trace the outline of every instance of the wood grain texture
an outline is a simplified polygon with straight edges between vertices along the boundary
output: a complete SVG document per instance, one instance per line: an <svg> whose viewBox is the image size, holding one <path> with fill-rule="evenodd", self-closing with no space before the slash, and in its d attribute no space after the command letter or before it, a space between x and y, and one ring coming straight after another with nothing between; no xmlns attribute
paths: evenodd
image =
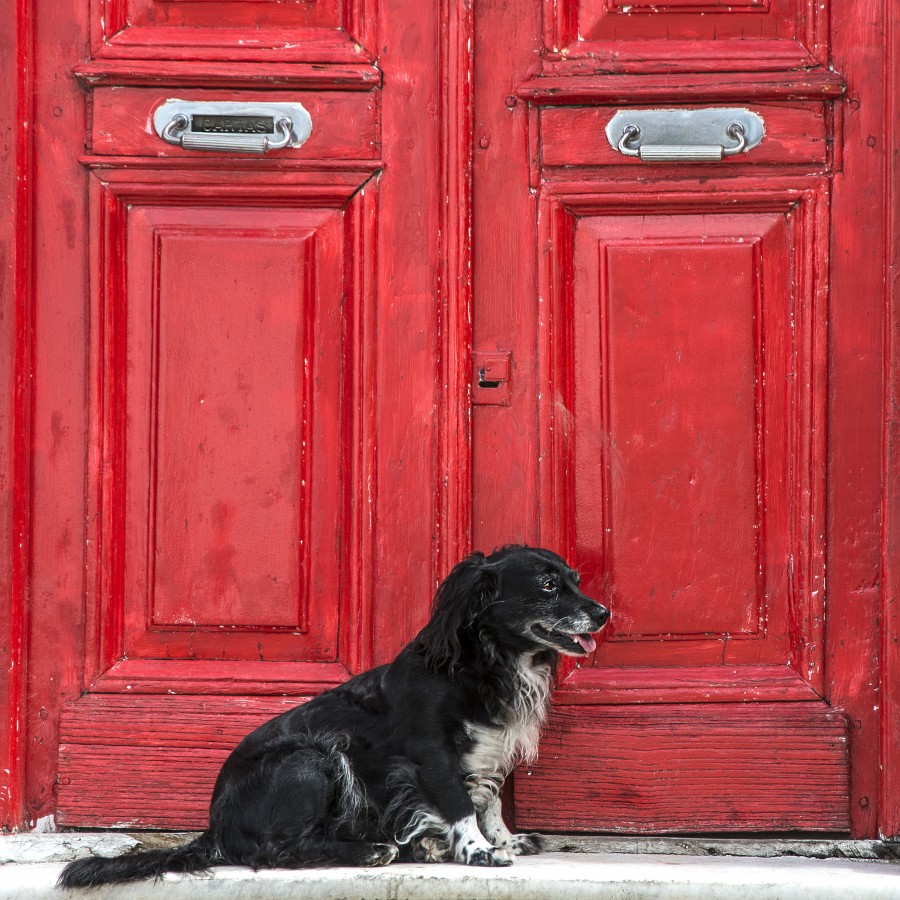
<svg viewBox="0 0 900 900"><path fill-rule="evenodd" d="M228 754L253 728L303 702L303 698L93 696L70 707L63 715L60 737L58 823L93 827L204 828L207 822L208 804L217 773Z"/></svg>
<svg viewBox="0 0 900 900"><path fill-rule="evenodd" d="M677 663L677 650L667 661L665 650L658 645L654 650L655 665L618 666L597 664L575 668L559 685L554 696L562 705L577 704L655 703L699 702L710 703L759 701L821 701L821 695L811 687L808 681L789 665L705 665L693 666Z"/></svg>
<svg viewBox="0 0 900 900"><path fill-rule="evenodd" d="M143 60L110 58L93 60L80 64L74 71L75 76L87 87L117 86L153 86L208 89L217 88L232 89L236 87L276 89L368 91L380 85L382 73L373 64L357 63L334 64L326 66L314 63L252 62L218 62L214 60L199 62L189 67L172 60Z"/></svg>
<svg viewBox="0 0 900 900"><path fill-rule="evenodd" d="M173 694L280 696L302 692L318 693L342 683L349 677L349 666L356 670L355 660L369 649L358 631L343 636L342 654L348 665L338 662L296 662L252 660L194 660L187 662L182 659L122 659L98 675L89 686L98 693ZM370 614L361 609L358 620L364 623Z"/></svg>
<svg viewBox="0 0 900 900"><path fill-rule="evenodd" d="M440 302L438 327L440 335L439 355L441 395L438 407L438 481L436 487L436 535L433 568L435 578L443 578L457 561L472 550L471 413L470 368L472 364L472 255L471 250L472 204L471 187L473 156L473 50L471 39L474 12L471 4L442 0L440 56L442 117L440 138L441 192L446 199L441 211L441 264L438 283Z"/></svg>
<svg viewBox="0 0 900 900"><path fill-rule="evenodd" d="M516 770L516 827L555 831L668 832L803 830L845 831L849 829L847 725L842 715L821 704L748 704L743 706L686 704L677 706L557 708L551 714L536 763Z"/></svg>
<svg viewBox="0 0 900 900"><path fill-rule="evenodd" d="M426 621L437 573L433 571L440 501L436 488L440 447L434 425L454 412L443 407L445 395L437 376L442 343L438 295L441 261L437 256L445 197L441 191L442 116L439 53L442 26L439 3L410 5L406 0L379 0L382 27L378 61L385 74L382 108L381 146L386 169L379 181L379 219L375 237L378 246L377 315L368 350L376 361L370 390L377 399L373 476L362 496L374 497L372 558L374 563L372 633L375 663L390 660Z"/></svg>
<svg viewBox="0 0 900 900"><path fill-rule="evenodd" d="M84 569L85 531L84 480L86 459L86 290L89 255L85 171L76 159L83 146L85 99L76 81L65 73L88 56L87 11L85 4L69 4L53 11L33 8L34 56L30 114L34 170L30 234L32 256L26 277L33 295L34 366L21 376L31 379L34 401L29 447L31 476L27 507L31 525L31 552L26 572L28 639L27 669L23 682L25 705L19 727L28 749L24 796L24 821L29 824L54 813L57 733L61 705L82 690L84 666Z"/></svg>

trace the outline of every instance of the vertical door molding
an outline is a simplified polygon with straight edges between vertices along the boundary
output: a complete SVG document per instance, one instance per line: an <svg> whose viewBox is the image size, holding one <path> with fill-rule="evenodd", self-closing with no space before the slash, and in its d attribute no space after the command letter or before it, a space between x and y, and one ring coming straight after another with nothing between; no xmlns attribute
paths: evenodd
<svg viewBox="0 0 900 900"><path fill-rule="evenodd" d="M472 274L471 261L472 119L473 115L472 60L473 4L441 0L440 70L441 74L441 207L439 284L438 409L437 437L438 443L436 530L434 581L443 578L457 561L471 550L472 498L471 469L471 398L470 394Z"/></svg>
<svg viewBox="0 0 900 900"><path fill-rule="evenodd" d="M883 615L881 700L883 715L881 750L882 754L879 829L882 837L900 838L900 154L888 152L885 203L887 232L886 255L886 365L885 404L883 530L882 564ZM885 21L886 36L885 83L887 91L885 148L900 147L900 26L896 15L887 15Z"/></svg>
<svg viewBox="0 0 900 900"><path fill-rule="evenodd" d="M889 142L886 29L896 16L895 4L887 0L873 4L867 17L859 17L859 6L850 0L833 0L831 18L832 67L846 76L847 94L836 110L839 169L833 180L832 209L829 362L828 495L827 499L828 623L826 634L826 696L832 705L845 711L850 727L852 834L857 837L876 837L885 812L880 809L885 728L897 726L889 721L891 699L885 700L889 683L883 657L886 622L881 621L891 599L882 580L885 546L885 445L887 352L886 265L889 239L888 176L892 146ZM896 811L896 793L890 802Z"/></svg>
<svg viewBox="0 0 900 900"><path fill-rule="evenodd" d="M0 223L0 293L5 308L0 313L0 508L0 607L5 611L0 617L0 713L7 723L0 749L0 830L28 828L25 804L26 699L28 611L31 540L31 458L32 448L34 315L32 281L33 201L33 11L30 5L7 3L0 12L0 32L4 33L7 65L0 95L0 120L11 124L0 142L0 202L14 214Z"/></svg>

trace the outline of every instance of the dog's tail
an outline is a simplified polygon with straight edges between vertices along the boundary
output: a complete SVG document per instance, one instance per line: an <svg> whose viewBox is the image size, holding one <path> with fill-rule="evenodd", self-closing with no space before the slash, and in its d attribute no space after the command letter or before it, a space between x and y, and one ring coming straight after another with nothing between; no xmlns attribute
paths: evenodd
<svg viewBox="0 0 900 900"><path fill-rule="evenodd" d="M100 858L90 857L77 860L65 867L58 880L57 887L65 889L93 887L104 884L136 881L147 878L159 878L166 872L193 872L204 871L217 863L218 858L210 834L207 832L185 846L169 849L154 849L112 858Z"/></svg>

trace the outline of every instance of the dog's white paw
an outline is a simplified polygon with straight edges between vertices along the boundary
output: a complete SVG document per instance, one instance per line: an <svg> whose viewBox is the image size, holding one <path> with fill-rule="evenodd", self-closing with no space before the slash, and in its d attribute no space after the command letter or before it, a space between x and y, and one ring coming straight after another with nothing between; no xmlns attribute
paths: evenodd
<svg viewBox="0 0 900 900"><path fill-rule="evenodd" d="M467 865L487 867L505 867L513 864L513 858L509 851L503 848L487 847L477 847L473 849L465 848L463 852L463 862Z"/></svg>
<svg viewBox="0 0 900 900"><path fill-rule="evenodd" d="M511 834L509 839L501 846L516 855L532 855L540 853L544 847L544 840L542 836L534 833L528 834Z"/></svg>
<svg viewBox="0 0 900 900"><path fill-rule="evenodd" d="M448 841L434 837L423 837L417 841L413 851L413 857L415 861L431 863L442 862L446 860L450 857L450 845Z"/></svg>

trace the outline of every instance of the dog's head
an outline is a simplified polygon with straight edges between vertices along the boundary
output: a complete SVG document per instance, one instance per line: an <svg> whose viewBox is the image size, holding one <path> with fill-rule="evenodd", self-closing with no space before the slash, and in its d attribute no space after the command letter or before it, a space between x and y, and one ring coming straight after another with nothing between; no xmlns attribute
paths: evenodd
<svg viewBox="0 0 900 900"><path fill-rule="evenodd" d="M610 614L605 607L580 591L578 574L558 555L548 550L511 545L489 555L474 553L457 565L437 590L432 618L418 641L432 663L454 665L464 654L475 636L488 633L496 644L512 652L522 652L545 648L570 656L585 656L597 648L593 635L606 625Z"/></svg>
<svg viewBox="0 0 900 900"><path fill-rule="evenodd" d="M569 656L584 656L596 650L596 643L592 635L604 627L611 616L606 608L580 591L580 575L555 553L540 548L508 547L494 553L485 559L486 566L496 573L496 591L482 615L495 621L497 625L532 643L549 647Z"/></svg>

